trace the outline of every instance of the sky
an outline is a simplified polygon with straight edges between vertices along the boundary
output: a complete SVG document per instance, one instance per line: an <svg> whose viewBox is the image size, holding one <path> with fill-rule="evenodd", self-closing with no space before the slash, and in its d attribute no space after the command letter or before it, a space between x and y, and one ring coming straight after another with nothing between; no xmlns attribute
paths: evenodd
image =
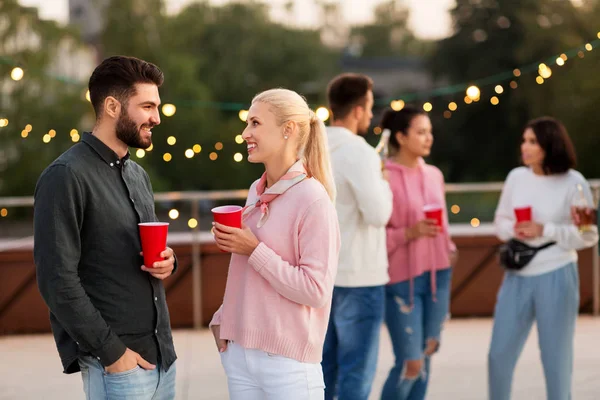
<svg viewBox="0 0 600 400"><path fill-rule="evenodd" d="M455 4L455 0L404 0L411 10L411 18L410 25L418 37L430 39L439 39L449 35L451 27L450 17L448 12ZM367 23L372 16L372 9L384 0L340 0L344 17L349 24ZM45 19L54 19L66 24L68 17L68 0L18 0L22 5L38 7L40 16ZM314 4L314 0L295 0L297 19L297 24L303 26L310 26L317 23L318 9ZM286 22L281 18L288 18L283 16L282 9L287 0L262 0L273 7L273 18L281 22ZM168 12L176 12L194 0L165 0ZM226 3L230 0L211 0L210 2L217 5Z"/></svg>

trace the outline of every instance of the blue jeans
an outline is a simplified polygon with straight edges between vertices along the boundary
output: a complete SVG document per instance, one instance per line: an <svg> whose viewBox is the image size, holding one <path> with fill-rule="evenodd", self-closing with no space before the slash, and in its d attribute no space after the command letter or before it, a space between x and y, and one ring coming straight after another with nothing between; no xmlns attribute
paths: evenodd
<svg viewBox="0 0 600 400"><path fill-rule="evenodd" d="M132 370L114 374L107 374L104 368L96 358L89 356L83 356L79 359L85 395L87 400L173 400L175 396L175 383L176 367L174 363L167 372L158 365L155 370L145 370L138 366Z"/></svg>
<svg viewBox="0 0 600 400"><path fill-rule="evenodd" d="M430 358L423 354L429 340L434 340L440 343L441 330L449 312L451 280L452 270L449 268L436 271L436 293L434 298L431 287L431 272L426 272L413 279L413 306L411 310L410 281L404 281L390 285L386 289L386 322L392 342L395 358L395 362L383 387L381 399L386 400L421 400L425 399L430 373ZM423 360L423 365L420 376L414 378L407 378L404 373L406 361Z"/></svg>
<svg viewBox="0 0 600 400"><path fill-rule="evenodd" d="M537 327L539 345L546 384L547 400L567 400L571 398L571 385L573 362L574 333L579 304L579 282L577 264L571 263L564 267L541 275L531 276L520 276L506 271L498 296L495 311L492 339L488 357L488 388L490 400L509 400L511 396L511 388L514 369L535 320Z"/></svg>
<svg viewBox="0 0 600 400"><path fill-rule="evenodd" d="M377 365L380 332L383 319L385 290L385 286L374 286L372 287L335 287L333 293L331 312L328 329L325 340L322 363L325 385L325 400L333 400L337 394L338 400L368 400Z"/></svg>

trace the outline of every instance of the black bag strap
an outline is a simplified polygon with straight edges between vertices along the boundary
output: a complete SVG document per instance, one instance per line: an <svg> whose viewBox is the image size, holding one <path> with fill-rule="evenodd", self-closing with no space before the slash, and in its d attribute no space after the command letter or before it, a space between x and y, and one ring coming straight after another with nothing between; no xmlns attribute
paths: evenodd
<svg viewBox="0 0 600 400"><path fill-rule="evenodd" d="M547 243L538 247L535 247L534 249L536 252L547 248L556 244L556 242L550 242L548 243Z"/></svg>

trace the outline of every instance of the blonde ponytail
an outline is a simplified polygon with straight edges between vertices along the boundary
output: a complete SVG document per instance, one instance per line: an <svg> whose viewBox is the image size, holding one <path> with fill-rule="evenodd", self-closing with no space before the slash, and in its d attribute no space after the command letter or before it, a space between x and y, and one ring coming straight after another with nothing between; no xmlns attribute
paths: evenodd
<svg viewBox="0 0 600 400"><path fill-rule="evenodd" d="M313 177L323 185L332 201L335 201L336 190L331 169L327 141L324 124L308 106L305 99L293 90L280 89L271 89L260 93L253 98L252 103L258 102L268 104L271 110L276 117L279 126L289 121L293 121L297 124L299 131L299 137L297 153L298 157L302 159L309 176Z"/></svg>
<svg viewBox="0 0 600 400"><path fill-rule="evenodd" d="M325 188L332 202L335 202L336 190L332 174L325 127L324 123L310 109L310 127L304 151L304 160L308 173L321 183Z"/></svg>

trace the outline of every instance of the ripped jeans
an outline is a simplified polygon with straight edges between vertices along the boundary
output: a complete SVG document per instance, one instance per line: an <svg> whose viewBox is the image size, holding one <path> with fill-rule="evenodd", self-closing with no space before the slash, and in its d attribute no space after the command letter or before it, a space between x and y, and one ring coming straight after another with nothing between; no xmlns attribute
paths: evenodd
<svg viewBox="0 0 600 400"><path fill-rule="evenodd" d="M384 385L381 400L421 400L425 399L430 372L430 357L424 355L428 340L432 339L440 343L441 330L449 312L451 281L452 269L448 268L436 271L436 302L431 289L431 273L427 271L413 280L414 289L413 307L411 311L410 286L410 281L403 281L386 287L386 304L385 319L391 339L395 356L395 362ZM417 377L406 377L405 363L410 360L423 360L423 366L420 373Z"/></svg>

